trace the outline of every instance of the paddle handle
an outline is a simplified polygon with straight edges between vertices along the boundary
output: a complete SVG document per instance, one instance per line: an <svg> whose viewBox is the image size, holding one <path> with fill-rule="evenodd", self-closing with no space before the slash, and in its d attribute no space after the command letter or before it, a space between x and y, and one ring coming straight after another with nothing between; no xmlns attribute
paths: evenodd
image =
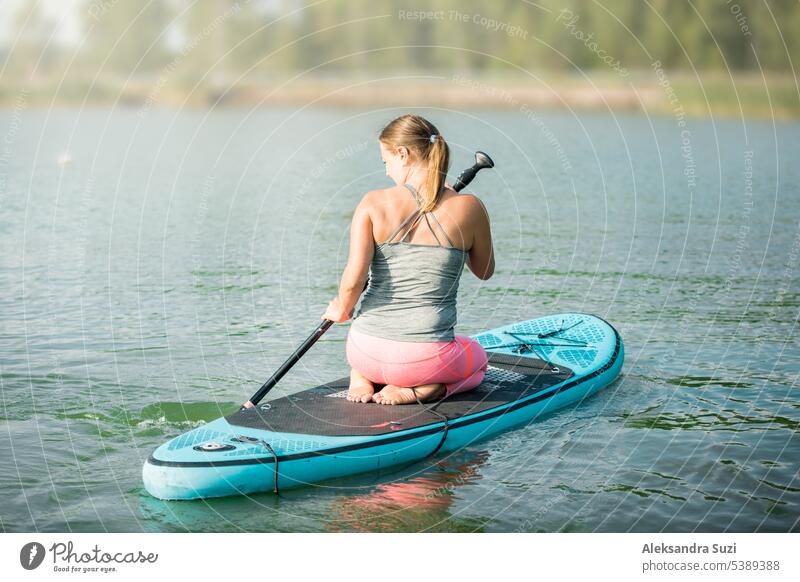
<svg viewBox="0 0 800 582"><path fill-rule="evenodd" d="M300 359L333 324L331 320L324 320L280 367L239 410L254 408L260 401ZM468 185L481 169L494 167L494 163L488 155L479 151L475 154L476 162L472 167L468 168L461 173L453 187L458 192Z"/></svg>
<svg viewBox="0 0 800 582"><path fill-rule="evenodd" d="M474 165L464 170L458 177L452 188L458 192L460 191L470 183L481 169L494 167L494 163L488 155L483 152L479 151L475 153L476 161Z"/></svg>

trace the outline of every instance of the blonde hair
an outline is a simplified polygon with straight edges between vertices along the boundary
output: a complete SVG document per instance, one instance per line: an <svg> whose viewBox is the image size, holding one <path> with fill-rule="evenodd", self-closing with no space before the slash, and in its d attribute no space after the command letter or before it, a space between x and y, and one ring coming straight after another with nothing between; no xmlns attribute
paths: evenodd
<svg viewBox="0 0 800 582"><path fill-rule="evenodd" d="M432 211L438 201L440 192L444 185L449 167L449 147L434 125L421 116L408 114L397 118L390 122L382 131L379 138L384 145L393 152L402 146L415 153L419 159L428 164L428 174L422 192L418 193L422 196L421 207L422 212Z"/></svg>

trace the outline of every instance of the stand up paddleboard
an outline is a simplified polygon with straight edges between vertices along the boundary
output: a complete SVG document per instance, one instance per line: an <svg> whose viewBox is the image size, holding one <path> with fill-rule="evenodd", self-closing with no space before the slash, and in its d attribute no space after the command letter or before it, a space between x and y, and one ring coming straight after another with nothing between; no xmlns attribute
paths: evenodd
<svg viewBox="0 0 800 582"><path fill-rule="evenodd" d="M398 465L449 452L541 418L545 414L579 402L612 382L620 372L624 360L622 339L614 328L600 318L587 314L567 313L520 322L473 336L489 353L489 367L483 383L474 390L433 403L388 406L374 403L353 403L345 400L349 379L343 379L244 409L183 434L156 448L143 467L144 486L151 495L164 500L184 500L274 491Z"/></svg>

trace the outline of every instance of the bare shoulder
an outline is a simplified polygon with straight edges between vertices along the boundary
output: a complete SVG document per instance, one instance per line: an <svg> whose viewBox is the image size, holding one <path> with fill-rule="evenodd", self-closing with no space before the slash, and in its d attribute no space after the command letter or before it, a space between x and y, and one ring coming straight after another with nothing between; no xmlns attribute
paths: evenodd
<svg viewBox="0 0 800 582"><path fill-rule="evenodd" d="M405 188L396 186L383 189L377 189L366 192L359 203L359 209L366 211L375 219L385 216L388 210L396 206L398 200L404 199L407 195ZM408 200L412 200L409 196Z"/></svg>
<svg viewBox="0 0 800 582"><path fill-rule="evenodd" d="M396 196L395 188L388 188L384 189L378 189L367 191L363 196L359 205L370 208L378 207L386 204L387 200L393 196Z"/></svg>
<svg viewBox="0 0 800 582"><path fill-rule="evenodd" d="M365 214L372 215L376 208L380 206L379 200L383 197L382 190L372 190L366 192L362 197L357 206L355 212L358 214Z"/></svg>
<svg viewBox="0 0 800 582"><path fill-rule="evenodd" d="M373 205L377 197L380 190L370 190L363 195L359 204L359 206L369 206Z"/></svg>
<svg viewBox="0 0 800 582"><path fill-rule="evenodd" d="M484 216L489 216L486 208L480 198L472 194L466 193L459 193L456 198L466 214L470 216L470 218L479 219Z"/></svg>
<svg viewBox="0 0 800 582"><path fill-rule="evenodd" d="M483 205L480 199L476 195L468 193L458 193L458 198L466 204L471 205L476 205L481 208Z"/></svg>

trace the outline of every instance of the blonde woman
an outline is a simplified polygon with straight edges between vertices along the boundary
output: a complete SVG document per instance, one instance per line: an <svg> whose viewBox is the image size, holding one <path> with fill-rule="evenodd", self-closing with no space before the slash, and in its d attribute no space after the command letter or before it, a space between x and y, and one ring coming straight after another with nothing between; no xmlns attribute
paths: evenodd
<svg viewBox="0 0 800 582"><path fill-rule="evenodd" d="M386 173L395 183L395 187L368 192L356 208L351 225L349 258L340 283L338 296L332 300L322 318L341 324L350 318L371 272L370 282L347 336L346 353L351 369L348 400L358 403L374 402L389 405L430 401L473 389L484 379L488 355L475 340L454 334L458 285L465 264L480 280L492 277L495 264L489 219L486 209L476 196L458 193L444 183L449 166L449 147L434 125L418 115L404 115L390 122L380 134L379 145Z"/></svg>

